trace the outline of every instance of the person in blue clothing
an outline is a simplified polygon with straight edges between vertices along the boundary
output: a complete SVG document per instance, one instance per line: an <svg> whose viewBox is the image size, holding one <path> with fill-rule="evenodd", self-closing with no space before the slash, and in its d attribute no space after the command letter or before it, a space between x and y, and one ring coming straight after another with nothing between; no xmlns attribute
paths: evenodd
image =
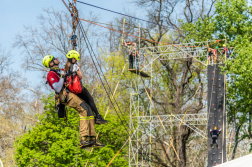
<svg viewBox="0 0 252 167"><path fill-rule="evenodd" d="M214 127L214 130L211 130L210 128L210 134L212 138L211 144L211 148L215 142L217 147L218 147L218 144L217 139L220 133L221 133L221 129L219 130L217 130L217 127Z"/></svg>

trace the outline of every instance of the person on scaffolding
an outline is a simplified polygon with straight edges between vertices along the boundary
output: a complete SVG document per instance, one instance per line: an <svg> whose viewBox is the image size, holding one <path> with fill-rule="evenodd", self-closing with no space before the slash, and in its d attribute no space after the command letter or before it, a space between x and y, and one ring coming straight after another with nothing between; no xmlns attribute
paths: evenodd
<svg viewBox="0 0 252 167"><path fill-rule="evenodd" d="M217 45L216 48L214 50L214 55L216 59L216 63L219 63L219 49L218 51L219 47Z"/></svg>
<svg viewBox="0 0 252 167"><path fill-rule="evenodd" d="M66 74L65 73L63 69L59 69L59 63L60 63L58 59L51 55L47 55L43 58L42 62L43 64L46 68L50 68L50 70L47 75L47 81L50 87L54 90L56 95L58 95L60 103L62 103L62 104L73 108L79 112L80 119L79 126L81 138L80 145L81 148L89 147L93 146L100 147L104 147L105 145L98 142L95 137L96 136L95 127L95 122L93 114L91 109L89 105L82 99L73 93L69 91L65 85L64 84L65 79L64 79Z"/></svg>
<svg viewBox="0 0 252 167"><path fill-rule="evenodd" d="M223 45L223 49L222 56L224 57L226 53L226 57L229 58L229 53L228 49L224 43Z"/></svg>
<svg viewBox="0 0 252 167"><path fill-rule="evenodd" d="M133 69L134 56L132 55L134 54L132 50L130 48L129 50L129 69Z"/></svg>
<svg viewBox="0 0 252 167"><path fill-rule="evenodd" d="M215 142L217 147L218 147L218 144L217 139L220 133L221 133L221 129L219 130L217 130L217 127L214 127L214 130L211 130L210 128L210 135L212 139L211 142L211 148Z"/></svg>
<svg viewBox="0 0 252 167"><path fill-rule="evenodd" d="M67 63L65 64L65 68L64 68L67 73L76 73L79 78L79 79L81 83L82 75L82 74L78 65L77 66L77 61L81 60L80 59L80 56L78 52L74 50L70 50L66 55L67 59ZM91 108L92 110L95 114L96 115L95 120L95 124L103 124L108 122L108 121L103 119L101 115L100 115L96 106L93 98L87 89L81 84L82 91L80 92L82 93L78 93L77 96L84 100Z"/></svg>
<svg viewBox="0 0 252 167"><path fill-rule="evenodd" d="M210 57L212 61L212 64L214 64L214 55L215 57L214 53L214 49L213 49L208 46L207 45L208 59L208 65L210 65Z"/></svg>
<svg viewBox="0 0 252 167"><path fill-rule="evenodd" d="M136 50L134 54L135 58L135 60L136 66L135 64L137 70L138 68L139 70L139 60L140 58L138 50L137 52Z"/></svg>

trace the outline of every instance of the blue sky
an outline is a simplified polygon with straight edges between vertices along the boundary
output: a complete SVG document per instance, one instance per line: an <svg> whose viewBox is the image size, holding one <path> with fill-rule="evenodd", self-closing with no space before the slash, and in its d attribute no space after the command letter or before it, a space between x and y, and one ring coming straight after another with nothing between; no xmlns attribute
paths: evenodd
<svg viewBox="0 0 252 167"><path fill-rule="evenodd" d="M0 0L0 7L1 5L0 16L1 23L0 30L0 35L1 39L0 41L0 45L7 50L11 50L13 63L10 67L15 71L20 71L24 77L26 77L28 81L31 85L37 83L41 81L41 77L39 72L35 72L29 71L25 72L21 69L21 65L22 59L24 55L21 55L21 50L17 48L12 47L15 40L15 36L18 34L23 34L24 26L30 26L35 27L37 23L37 17L41 14L43 14L43 9L52 8L57 11L57 10L62 11L62 10L67 11L67 10L62 1L62 0L11 0ZM95 0L91 1L83 0L83 2L89 3L95 5L112 10L123 13L127 11L131 10L136 7L128 0ZM99 15L100 22L108 23L108 22L113 20L113 18L118 17L118 15L78 3L77 4L77 9L86 16L91 11L95 14ZM68 4L68 0L65 0L67 4Z"/></svg>

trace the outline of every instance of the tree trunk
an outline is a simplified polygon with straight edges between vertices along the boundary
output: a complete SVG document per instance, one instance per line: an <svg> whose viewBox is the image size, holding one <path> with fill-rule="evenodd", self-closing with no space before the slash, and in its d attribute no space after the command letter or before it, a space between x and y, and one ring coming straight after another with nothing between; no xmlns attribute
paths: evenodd
<svg viewBox="0 0 252 167"><path fill-rule="evenodd" d="M189 128L188 130L187 127L183 126L181 126L179 130L180 131L179 136L178 142L179 148L179 156L180 160L179 163L179 167L186 167L186 142L188 139L191 132Z"/></svg>
<svg viewBox="0 0 252 167"><path fill-rule="evenodd" d="M237 147L239 142L240 142L239 137L239 133L241 126L238 126L236 131L235 138L235 143L232 153L232 158L231 159L233 160L235 158L236 152Z"/></svg>

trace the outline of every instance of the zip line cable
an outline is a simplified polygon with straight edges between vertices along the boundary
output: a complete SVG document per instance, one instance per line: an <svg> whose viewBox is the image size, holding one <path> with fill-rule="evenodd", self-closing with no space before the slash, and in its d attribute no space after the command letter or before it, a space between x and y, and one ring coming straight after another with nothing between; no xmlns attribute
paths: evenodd
<svg viewBox="0 0 252 167"><path fill-rule="evenodd" d="M119 31L108 27L103 26L87 20L80 18L79 18L80 20L96 25L110 30L123 34L134 37L140 39L155 43L166 45L176 46L177 45L160 42L156 42L158 41L151 40L144 38L133 35ZM217 43L217 41L220 42L218 41L223 41L221 40L214 40L216 41L208 45L210 45ZM182 47L201 47L199 46L179 46ZM206 46L207 46L207 45L203 45Z"/></svg>
<svg viewBox="0 0 252 167"><path fill-rule="evenodd" d="M104 23L96 21L88 20L86 21L88 21L100 24L105 24L103 25L111 26L115 27L122 28L122 26L120 26L112 24ZM124 23L127 24L128 24L129 27L138 28L140 27L138 27L135 26L135 25L128 23ZM148 30L150 29L143 28L141 27L139 28L142 29Z"/></svg>
<svg viewBox="0 0 252 167"><path fill-rule="evenodd" d="M168 26L160 25L160 24L149 21L142 19L136 17L121 13L117 12L107 9L100 7L90 4L80 1L77 0L76 2L77 2L90 6L104 10L114 13L128 17L132 18L146 22L160 26L162 26L168 28L169 28ZM171 28L173 27L169 27Z"/></svg>
<svg viewBox="0 0 252 167"><path fill-rule="evenodd" d="M171 29L186 33L197 35L202 37L209 38L203 35L198 34L184 31L182 30L178 30L174 28L171 26L167 26L161 25L157 23L152 22L147 20L141 19L136 17L121 13L114 11L104 8L100 7L90 4L80 1L77 0L76 2L84 4L90 6L100 9L114 13L128 17L143 21L149 23L153 24L167 28L171 28Z"/></svg>

